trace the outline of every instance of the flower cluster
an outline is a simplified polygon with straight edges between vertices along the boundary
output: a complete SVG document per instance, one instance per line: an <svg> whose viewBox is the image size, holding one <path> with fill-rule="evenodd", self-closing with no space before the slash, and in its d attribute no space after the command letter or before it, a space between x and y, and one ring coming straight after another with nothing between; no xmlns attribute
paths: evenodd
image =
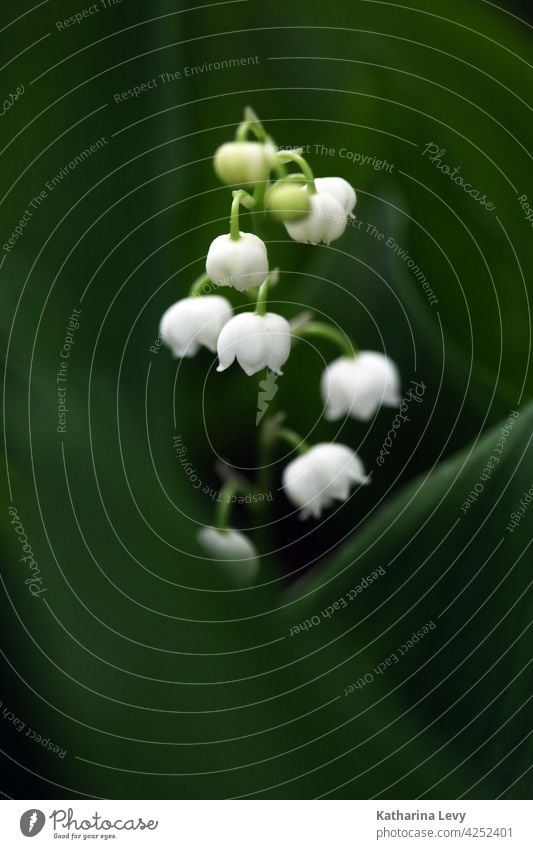
<svg viewBox="0 0 533 849"><path fill-rule="evenodd" d="M343 235L357 200L354 188L341 177L315 177L300 150L279 150L253 111L247 108L234 140L220 146L214 156L214 169L221 182L233 187L229 231L216 237L208 248L204 273L194 282L188 295L167 308L160 322L160 336L176 358L193 357L202 346L218 354L218 372L224 371L236 361L248 377L266 368L280 375L290 355L292 344L302 337L323 337L341 348L342 355L329 364L321 376L320 387L326 420L333 421L349 416L368 422L381 405L400 405L400 377L394 362L382 353L371 351L358 352L352 342L333 326L307 318L291 325L283 315L268 311L269 287L278 283L278 272L271 269L266 243L255 233L242 231L239 222L241 206L253 214L256 221L265 214L282 223L290 238L299 242L328 245ZM286 496L303 518L318 517L335 500L346 501L353 485L367 484L369 480L359 456L346 445L323 442L310 447L293 431L281 426L279 416L275 422L267 420L265 430L271 443L276 438L288 441L300 455L286 466L281 477ZM259 560L256 548L245 535L228 526L229 500L222 499L216 526L203 528L197 537L204 550L211 556L238 566L233 572L242 583L250 583L258 572ZM228 287L254 297L256 309L236 312L227 297L210 294L213 288ZM232 478L225 483L226 491L243 487L242 479Z"/></svg>

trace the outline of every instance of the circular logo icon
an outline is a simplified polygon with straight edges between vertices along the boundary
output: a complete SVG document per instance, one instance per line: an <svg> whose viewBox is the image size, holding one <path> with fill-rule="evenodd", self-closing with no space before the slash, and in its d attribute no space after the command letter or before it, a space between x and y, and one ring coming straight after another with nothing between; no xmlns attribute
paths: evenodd
<svg viewBox="0 0 533 849"><path fill-rule="evenodd" d="M46 818L43 812L37 809L30 809L22 814L20 821L20 828L23 835L27 837L33 837L40 833L45 824Z"/></svg>

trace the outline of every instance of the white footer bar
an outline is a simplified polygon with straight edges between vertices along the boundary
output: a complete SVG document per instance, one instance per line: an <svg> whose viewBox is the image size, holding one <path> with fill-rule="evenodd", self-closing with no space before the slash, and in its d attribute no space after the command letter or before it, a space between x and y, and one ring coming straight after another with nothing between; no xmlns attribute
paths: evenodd
<svg viewBox="0 0 533 849"><path fill-rule="evenodd" d="M383 801L287 801L283 800L205 801L118 800L114 801L9 801L0 803L0 821L1 845L6 847L80 845L130 847L183 847L187 849L310 849L366 849L370 846L394 846L415 849L446 847L533 848L532 806L530 801L433 801L429 802Z"/></svg>

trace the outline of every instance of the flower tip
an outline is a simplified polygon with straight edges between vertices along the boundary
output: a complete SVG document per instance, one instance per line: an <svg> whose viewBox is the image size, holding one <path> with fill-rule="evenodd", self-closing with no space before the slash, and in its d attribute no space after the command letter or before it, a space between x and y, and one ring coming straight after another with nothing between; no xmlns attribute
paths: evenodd
<svg viewBox="0 0 533 849"><path fill-rule="evenodd" d="M241 365L246 375L250 377L257 373L257 372L261 370L261 366L258 367L249 365L244 365L246 364L241 363Z"/></svg>

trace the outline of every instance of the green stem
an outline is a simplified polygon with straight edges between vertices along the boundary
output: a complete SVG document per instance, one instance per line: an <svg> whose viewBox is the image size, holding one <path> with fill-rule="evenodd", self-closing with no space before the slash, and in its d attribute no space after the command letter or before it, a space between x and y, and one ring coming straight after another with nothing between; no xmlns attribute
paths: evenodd
<svg viewBox="0 0 533 849"><path fill-rule="evenodd" d="M269 286L269 276L268 276L259 287L257 297L255 310L255 314L260 316L264 316L267 311L267 306Z"/></svg>
<svg viewBox="0 0 533 849"><path fill-rule="evenodd" d="M251 217L253 230L257 235L260 231L261 221L262 216L259 214L264 212L264 199L268 181L265 180L258 183L255 188L253 195L253 208Z"/></svg>
<svg viewBox="0 0 533 849"><path fill-rule="evenodd" d="M244 121L238 126L235 135L235 140L239 142L246 141L248 134L249 126L248 122Z"/></svg>
<svg viewBox="0 0 533 849"><path fill-rule="evenodd" d="M244 119L237 129L235 137L237 141L245 141L249 133L253 133L258 140L263 142L269 139L269 138L260 120L254 110L250 107L246 107L244 111Z"/></svg>
<svg viewBox="0 0 533 849"><path fill-rule="evenodd" d="M283 427L277 430L276 436L283 440L296 449L298 453L302 454L309 450L310 446L294 430Z"/></svg>
<svg viewBox="0 0 533 849"><path fill-rule="evenodd" d="M308 192L312 194L316 193L316 188L314 182L314 175L312 170L304 157L294 151L282 151L283 159L291 161L298 165L301 171L306 178Z"/></svg>
<svg viewBox="0 0 533 849"><path fill-rule="evenodd" d="M235 136L235 140L239 142L247 141L249 133L252 133L258 141L265 143L270 143L277 150L277 145L270 135L267 134L259 118L253 109L249 106L244 109L244 119L238 127ZM275 157L272 168L280 179L286 175L286 170L283 164Z"/></svg>
<svg viewBox="0 0 533 849"><path fill-rule="evenodd" d="M354 358L358 352L357 348L346 335L329 324L320 322L310 322L295 329L292 334L294 338L315 337L323 338L337 345L347 357Z"/></svg>
<svg viewBox="0 0 533 849"><path fill-rule="evenodd" d="M239 490L240 486L240 482L234 479L224 483L220 491L216 511L216 528L221 531L226 531L228 527L228 523L231 510L232 498Z"/></svg>
<svg viewBox="0 0 533 849"><path fill-rule="evenodd" d="M210 291L211 285L210 279L207 274L203 273L193 283L191 287L189 292L189 296L192 297L199 296L205 294L204 289L208 283L209 285L208 291Z"/></svg>
<svg viewBox="0 0 533 849"><path fill-rule="evenodd" d="M258 487L260 492L266 493L271 491L272 481L272 473L271 458L272 448L277 436L277 431L281 423L285 418L285 413L280 411L271 415L264 419L259 429L258 440L257 458L258 464ZM263 512L266 512L266 502L262 503Z"/></svg>
<svg viewBox="0 0 533 849"><path fill-rule="evenodd" d="M239 208L243 198L247 196L250 197L245 190L238 190L233 192L233 198L231 206L230 221L230 238L236 241L240 239L239 220Z"/></svg>
<svg viewBox="0 0 533 849"><path fill-rule="evenodd" d="M266 190L267 184L267 180L259 182L256 186L253 196L254 202L254 212L263 210L264 205L264 198Z"/></svg>

